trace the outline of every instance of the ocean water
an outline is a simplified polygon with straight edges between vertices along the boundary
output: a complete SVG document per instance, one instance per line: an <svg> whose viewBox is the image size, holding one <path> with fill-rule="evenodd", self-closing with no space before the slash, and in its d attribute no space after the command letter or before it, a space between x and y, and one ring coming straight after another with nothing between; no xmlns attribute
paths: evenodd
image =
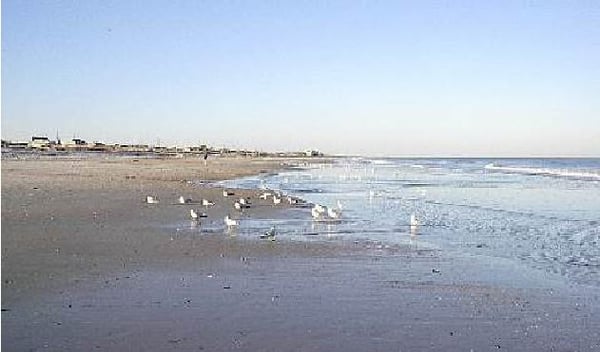
<svg viewBox="0 0 600 352"><path fill-rule="evenodd" d="M272 220L281 237L293 240L372 241L382 246L415 243L424 248L432 248L456 255L473 255L511 260L521 265L557 274L570 282L596 286L600 286L600 159L470 159L342 158L331 164L318 165L305 170L226 181L226 186L250 188L268 188L303 198L307 201L333 207L340 201L343 206L343 220L335 222L316 222L311 219L310 209L297 209L292 212L289 219ZM254 233L267 225L264 220L253 223L249 220L241 232ZM416 229L409 226L411 214L415 214L421 224Z"/></svg>

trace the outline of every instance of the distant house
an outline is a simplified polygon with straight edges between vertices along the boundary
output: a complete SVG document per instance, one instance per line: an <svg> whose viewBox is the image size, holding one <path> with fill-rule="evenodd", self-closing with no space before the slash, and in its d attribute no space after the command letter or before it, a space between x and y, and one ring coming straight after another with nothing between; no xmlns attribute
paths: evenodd
<svg viewBox="0 0 600 352"><path fill-rule="evenodd" d="M305 152L305 156L310 157L317 157L322 155L319 151L315 150L306 150Z"/></svg>
<svg viewBox="0 0 600 352"><path fill-rule="evenodd" d="M104 152L109 152L113 150L113 147L99 142L95 142L88 145L88 149L89 151Z"/></svg>
<svg viewBox="0 0 600 352"><path fill-rule="evenodd" d="M78 138L72 138L74 139L67 140L62 142L60 146L57 146L57 150L72 151L84 151L88 149L88 145L85 140Z"/></svg>
<svg viewBox="0 0 600 352"><path fill-rule="evenodd" d="M163 153L167 152L167 147L165 146L154 146L152 149L153 152L156 153Z"/></svg>
<svg viewBox="0 0 600 352"><path fill-rule="evenodd" d="M15 141L17 142L9 141L7 147L11 149L25 149L29 148L30 142L21 142Z"/></svg>
<svg viewBox="0 0 600 352"><path fill-rule="evenodd" d="M41 150L46 150L50 148L51 142L48 137L34 136L33 136L30 143L28 144L29 148Z"/></svg>
<svg viewBox="0 0 600 352"><path fill-rule="evenodd" d="M150 146L149 145L135 144L120 144L117 149L123 152L131 152L135 153L146 152L150 152L151 150Z"/></svg>

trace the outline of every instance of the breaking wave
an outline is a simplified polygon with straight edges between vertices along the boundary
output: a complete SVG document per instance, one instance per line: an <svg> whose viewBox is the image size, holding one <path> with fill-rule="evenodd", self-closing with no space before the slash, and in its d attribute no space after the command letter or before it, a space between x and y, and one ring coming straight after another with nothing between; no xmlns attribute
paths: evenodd
<svg viewBox="0 0 600 352"><path fill-rule="evenodd" d="M596 171L579 170L569 169L546 168L528 167L524 167L504 166L494 163L490 163L484 166L484 169L489 171L496 172L530 175L557 177L571 178L583 180L600 180L600 172Z"/></svg>

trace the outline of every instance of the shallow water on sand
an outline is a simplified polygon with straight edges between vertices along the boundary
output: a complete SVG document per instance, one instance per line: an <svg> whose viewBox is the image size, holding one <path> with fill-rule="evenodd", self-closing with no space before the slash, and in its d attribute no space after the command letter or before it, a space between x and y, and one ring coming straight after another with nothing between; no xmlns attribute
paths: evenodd
<svg viewBox="0 0 600 352"><path fill-rule="evenodd" d="M223 182L227 187L264 188L276 190L330 207L337 207L337 200L343 204L343 216L341 221L311 221L310 209L294 209L286 219L257 219L245 221L238 231L242 234L254 234L274 225L282 237L298 240L365 240L374 241L382 246L418 243L419 247L439 249L453 254L508 259L531 268L538 268L562 276L570 282L596 286L600 285L600 159L372 159L352 158L304 170L273 175L265 175ZM410 229L410 214L417 215L420 226Z"/></svg>

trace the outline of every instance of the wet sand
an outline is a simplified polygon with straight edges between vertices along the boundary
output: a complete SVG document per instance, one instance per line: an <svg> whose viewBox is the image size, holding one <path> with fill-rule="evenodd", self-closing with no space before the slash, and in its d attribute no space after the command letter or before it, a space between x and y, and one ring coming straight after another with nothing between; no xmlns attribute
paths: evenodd
<svg viewBox="0 0 600 352"><path fill-rule="evenodd" d="M317 240L302 242L279 240L275 242L237 236L226 230L205 233L190 225L188 205L174 205L179 195L197 200L204 198L215 200L215 207L192 206L208 213L203 226L217 226L225 214L232 212L232 199L224 198L220 189L190 185L189 180L216 180L274 171L286 166L279 160L243 159L213 159L206 169L201 160L142 160L112 159L2 161L2 349L8 351L75 351L88 350L129 351L201 350L284 351L382 351L397 350L481 351L600 350L598 297L594 289L574 288L536 272L520 271L503 262L489 263L481 258L459 258L413 246L385 248L376 243ZM254 206L242 216L286 217L290 207L256 199L256 191L235 190L236 196L252 196ZM144 204L144 197L150 194L159 197L160 204ZM310 209L298 210L310 218Z"/></svg>

